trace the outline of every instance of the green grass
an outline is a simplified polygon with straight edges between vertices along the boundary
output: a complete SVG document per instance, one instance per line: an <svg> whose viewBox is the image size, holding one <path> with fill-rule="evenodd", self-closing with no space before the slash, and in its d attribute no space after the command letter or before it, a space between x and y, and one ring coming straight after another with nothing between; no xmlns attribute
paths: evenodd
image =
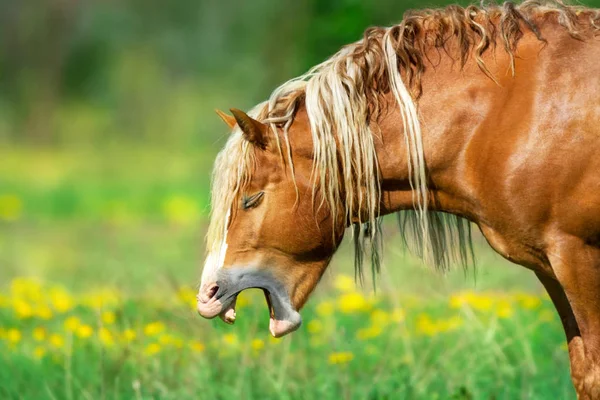
<svg viewBox="0 0 600 400"><path fill-rule="evenodd" d="M16 149L1 155L0 173L0 398L38 399L123 398L299 399L314 398L398 399L526 399L575 398L569 377L568 357L559 320L533 273L503 261L478 237L476 246L478 262L477 271L454 271L443 276L424 267L403 251L392 223L387 227L384 266L375 297L369 284L357 289L347 277L352 275L352 250L344 244L302 314L304 323L298 332L281 340L269 339L267 308L260 292L248 294L238 309L237 325L227 326L219 320L205 321L193 312L193 294L200 275L208 195L208 171L214 155L209 152L174 153L155 149L56 152Z"/></svg>

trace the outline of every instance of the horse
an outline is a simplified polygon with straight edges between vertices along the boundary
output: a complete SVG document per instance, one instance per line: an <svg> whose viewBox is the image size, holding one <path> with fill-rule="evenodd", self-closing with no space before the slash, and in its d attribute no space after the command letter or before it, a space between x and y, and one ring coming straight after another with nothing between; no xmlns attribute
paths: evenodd
<svg viewBox="0 0 600 400"><path fill-rule="evenodd" d="M442 270L454 264L472 265L471 224L476 225L493 249L508 260L532 270L547 291L561 319L567 339L572 380L579 399L600 399L600 156L600 10L567 5L559 1L529 0L516 4L458 6L407 12L397 26L367 28L362 39L346 46L330 58L274 90L269 99L247 112L231 108L232 115L217 111L232 132L213 165L210 224L207 235L207 253L197 298L198 313L207 318L219 316L227 323L234 323L236 295L246 288L263 289L270 315L269 331L277 338L295 330L302 324L299 312L321 277L349 227L354 241L357 275L361 277L363 260L370 255L372 271L377 273L382 243L380 225L382 216L398 212L402 236L426 264Z"/></svg>

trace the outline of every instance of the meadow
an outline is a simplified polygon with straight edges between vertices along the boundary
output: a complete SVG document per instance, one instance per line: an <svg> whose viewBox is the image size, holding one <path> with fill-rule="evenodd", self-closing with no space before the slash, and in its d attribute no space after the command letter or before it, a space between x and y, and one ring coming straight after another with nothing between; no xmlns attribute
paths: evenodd
<svg viewBox="0 0 600 400"><path fill-rule="evenodd" d="M235 326L201 319L195 312L195 293L203 257L203 239L208 209L208 174L215 151L172 151L156 147L54 150L16 147L0 151L0 362L0 398L48 399L149 398L178 399L524 399L575 398L569 377L568 358L561 325L548 297L530 272L501 260L479 237L476 244L477 269L464 271L458 269L445 275L430 270L403 250L391 219L385 226L387 238L383 270L374 291L369 279L361 288L354 280L350 245L344 244L302 314L304 322L299 331L284 339L272 339L268 332L268 311L261 291L246 291L238 301L238 317Z"/></svg>

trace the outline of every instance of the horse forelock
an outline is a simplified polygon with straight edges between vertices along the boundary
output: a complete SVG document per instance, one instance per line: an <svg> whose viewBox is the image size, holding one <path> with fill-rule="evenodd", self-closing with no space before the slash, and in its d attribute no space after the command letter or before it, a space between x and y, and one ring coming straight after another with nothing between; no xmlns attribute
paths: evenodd
<svg viewBox="0 0 600 400"><path fill-rule="evenodd" d="M407 12L400 24L387 28L369 28L360 41L346 46L326 61L312 68L306 73L283 84L274 91L267 102L257 106L249 114L272 126L274 132L280 129L287 144L285 156L278 135L274 134L283 162L285 157L294 171L288 133L300 104L304 103L310 124L314 156L312 175L314 194L318 192L321 200L317 206L326 205L334 216L339 215L345 224L353 223L357 274L362 277L361 267L364 254L369 244L375 272L379 265L380 198L379 173L374 142L374 124L384 106L384 93L392 93L397 103L403 123L410 183L414 194L414 212L401 214L399 219L403 238L427 263L443 270L455 261L467 266L472 256L469 224L460 218L433 213L428 208L428 190L421 132L416 103L421 93L421 75L425 71L426 51L433 47L459 58L463 66L471 56L485 75L496 81L483 59L484 53L499 43L509 55L514 75L514 52L525 31L531 32L544 41L536 20L550 15L573 36L581 38L587 25L592 31L600 29L600 14L597 10L568 6L559 1L528 0L517 5L511 2L486 7L470 6L465 8L458 6ZM250 181L253 167L253 152L237 127L215 162L212 187L212 210L207 242L209 252L217 252L224 240L226 216L243 187ZM582 13L590 17L583 23Z"/></svg>

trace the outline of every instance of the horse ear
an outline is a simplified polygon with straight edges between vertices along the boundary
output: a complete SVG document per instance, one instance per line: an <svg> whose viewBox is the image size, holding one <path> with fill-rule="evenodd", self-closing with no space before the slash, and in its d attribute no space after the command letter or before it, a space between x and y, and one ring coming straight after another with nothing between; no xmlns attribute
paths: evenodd
<svg viewBox="0 0 600 400"><path fill-rule="evenodd" d="M227 124L229 128L233 128L234 127L236 123L236 119L232 116L231 116L220 110L216 109L215 110L215 111L220 118Z"/></svg>
<svg viewBox="0 0 600 400"><path fill-rule="evenodd" d="M264 149L267 145L267 138L268 126L252 118L242 111L238 109L232 108L231 111L237 123L242 130L243 133L246 140Z"/></svg>

